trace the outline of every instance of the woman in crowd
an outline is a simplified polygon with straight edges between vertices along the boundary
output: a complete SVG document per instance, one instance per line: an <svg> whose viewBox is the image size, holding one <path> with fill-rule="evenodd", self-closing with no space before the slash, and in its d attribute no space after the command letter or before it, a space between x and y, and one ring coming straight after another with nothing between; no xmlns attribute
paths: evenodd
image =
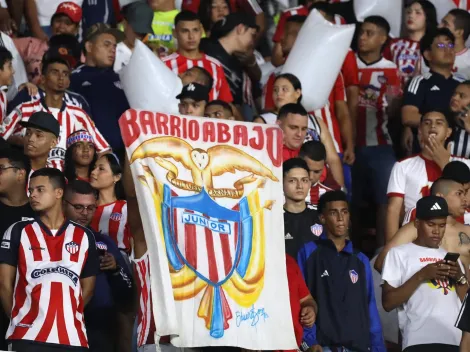
<svg viewBox="0 0 470 352"><path fill-rule="evenodd" d="M273 99L275 107L274 111L264 113L254 119L254 122L269 124L276 124L277 116L280 109L285 105L291 103L300 103L302 98L302 89L300 80L294 75L287 72L276 77L273 87ZM322 119L318 119L309 113L308 118L308 132L306 137L306 141L311 140L318 140L322 142L326 149L326 161L332 173L333 177L338 184L343 184L344 181L342 172L341 161L335 149L331 135L326 125Z"/></svg>
<svg viewBox="0 0 470 352"><path fill-rule="evenodd" d="M206 38L210 36L210 31L214 23L222 19L230 13L230 4L228 0L201 0L198 12L200 18L206 34Z"/></svg>
<svg viewBox="0 0 470 352"><path fill-rule="evenodd" d="M429 0L414 0L405 8L405 29L406 33L404 37L391 40L384 52L384 56L395 63L398 67L399 73L401 75L403 88L412 77L420 74L420 48L419 43L427 31L436 28L438 24L436 10L435 6Z"/></svg>
<svg viewBox="0 0 470 352"><path fill-rule="evenodd" d="M129 256L131 249L130 239L131 235L128 227L127 218L127 203L124 199L124 192L121 180L122 174L122 170L117 157L113 154L105 154L99 158L94 165L90 177L90 183L98 192L97 208L90 226L93 230L100 232L109 236L114 240L120 250Z"/></svg>
<svg viewBox="0 0 470 352"><path fill-rule="evenodd" d="M65 156L64 173L67 179L70 180L79 179L90 183L91 166L96 162L97 156L93 138L86 130L80 130L70 135L70 136L67 140L67 150Z"/></svg>

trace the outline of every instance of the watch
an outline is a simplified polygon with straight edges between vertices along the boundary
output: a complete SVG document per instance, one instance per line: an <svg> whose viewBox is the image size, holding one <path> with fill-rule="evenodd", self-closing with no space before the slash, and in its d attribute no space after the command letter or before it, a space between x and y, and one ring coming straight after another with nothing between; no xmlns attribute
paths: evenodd
<svg viewBox="0 0 470 352"><path fill-rule="evenodd" d="M456 280L457 284L462 285L466 285L468 282L466 277L463 273L462 275L457 281Z"/></svg>

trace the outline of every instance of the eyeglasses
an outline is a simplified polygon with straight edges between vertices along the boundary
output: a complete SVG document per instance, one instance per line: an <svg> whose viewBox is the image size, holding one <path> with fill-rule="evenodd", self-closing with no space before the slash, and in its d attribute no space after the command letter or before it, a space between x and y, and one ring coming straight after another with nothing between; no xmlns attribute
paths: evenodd
<svg viewBox="0 0 470 352"><path fill-rule="evenodd" d="M96 209L97 208L96 205L90 205L86 206L79 204L73 204L70 202L66 200L65 201L65 202L71 205L76 211L81 213L85 210L88 212L94 212Z"/></svg>
<svg viewBox="0 0 470 352"><path fill-rule="evenodd" d="M5 171L9 169L19 169L18 167L10 166L8 167L0 167L0 174L1 174Z"/></svg>
<svg viewBox="0 0 470 352"><path fill-rule="evenodd" d="M452 43L445 44L443 43L437 43L436 45L438 49L444 49L449 48L447 49L452 49L456 46Z"/></svg>

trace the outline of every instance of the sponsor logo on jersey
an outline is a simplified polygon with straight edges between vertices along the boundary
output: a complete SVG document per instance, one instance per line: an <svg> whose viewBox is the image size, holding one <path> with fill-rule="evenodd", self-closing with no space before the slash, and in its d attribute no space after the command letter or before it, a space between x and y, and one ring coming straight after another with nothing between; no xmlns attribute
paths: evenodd
<svg viewBox="0 0 470 352"><path fill-rule="evenodd" d="M122 213L114 212L110 214L110 220L115 221L120 221L122 217Z"/></svg>
<svg viewBox="0 0 470 352"><path fill-rule="evenodd" d="M50 274L58 274L63 275L69 278L73 283L76 286L79 280L79 276L74 272L67 268L62 266L47 268L40 269L36 269L32 271L31 276L32 279L38 279L43 276Z"/></svg>
<svg viewBox="0 0 470 352"><path fill-rule="evenodd" d="M418 60L419 58L420 57L416 54L403 54L399 55L398 59L401 60Z"/></svg>
<svg viewBox="0 0 470 352"><path fill-rule="evenodd" d="M76 243L72 241L65 245L65 249L71 254L76 254L79 250L80 246Z"/></svg>
<svg viewBox="0 0 470 352"><path fill-rule="evenodd" d="M1 244L1 248L8 249L10 249L10 242L8 241L2 241Z"/></svg>
<svg viewBox="0 0 470 352"><path fill-rule="evenodd" d="M355 284L358 280L359 277L356 271L354 270L350 270L349 272L350 278L353 284Z"/></svg>
<svg viewBox="0 0 470 352"><path fill-rule="evenodd" d="M414 67L412 65L408 65L401 68L402 73L409 74L413 73L414 71Z"/></svg>
<svg viewBox="0 0 470 352"><path fill-rule="evenodd" d="M61 160L65 159L65 155L66 151L64 148L56 147L49 152L49 159L57 159Z"/></svg>

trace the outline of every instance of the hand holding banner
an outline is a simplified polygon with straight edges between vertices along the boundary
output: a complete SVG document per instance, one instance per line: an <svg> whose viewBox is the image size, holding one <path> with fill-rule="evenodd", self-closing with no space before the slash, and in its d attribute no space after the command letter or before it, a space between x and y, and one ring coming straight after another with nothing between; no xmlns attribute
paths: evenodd
<svg viewBox="0 0 470 352"><path fill-rule="evenodd" d="M144 44L140 41L136 39L136 44L129 63L119 71L121 83L131 108L138 109L145 109L155 111L163 111L169 113L178 113L178 101L175 97L182 91L182 83L178 76L174 73Z"/></svg>
<svg viewBox="0 0 470 352"><path fill-rule="evenodd" d="M354 33L355 25L334 25L324 19L322 15L315 9L309 15L302 27L293 47L282 69L282 73L291 73L297 76L301 82L303 95L302 104L308 111L313 111L326 105L328 98L336 80L350 46Z"/></svg>

